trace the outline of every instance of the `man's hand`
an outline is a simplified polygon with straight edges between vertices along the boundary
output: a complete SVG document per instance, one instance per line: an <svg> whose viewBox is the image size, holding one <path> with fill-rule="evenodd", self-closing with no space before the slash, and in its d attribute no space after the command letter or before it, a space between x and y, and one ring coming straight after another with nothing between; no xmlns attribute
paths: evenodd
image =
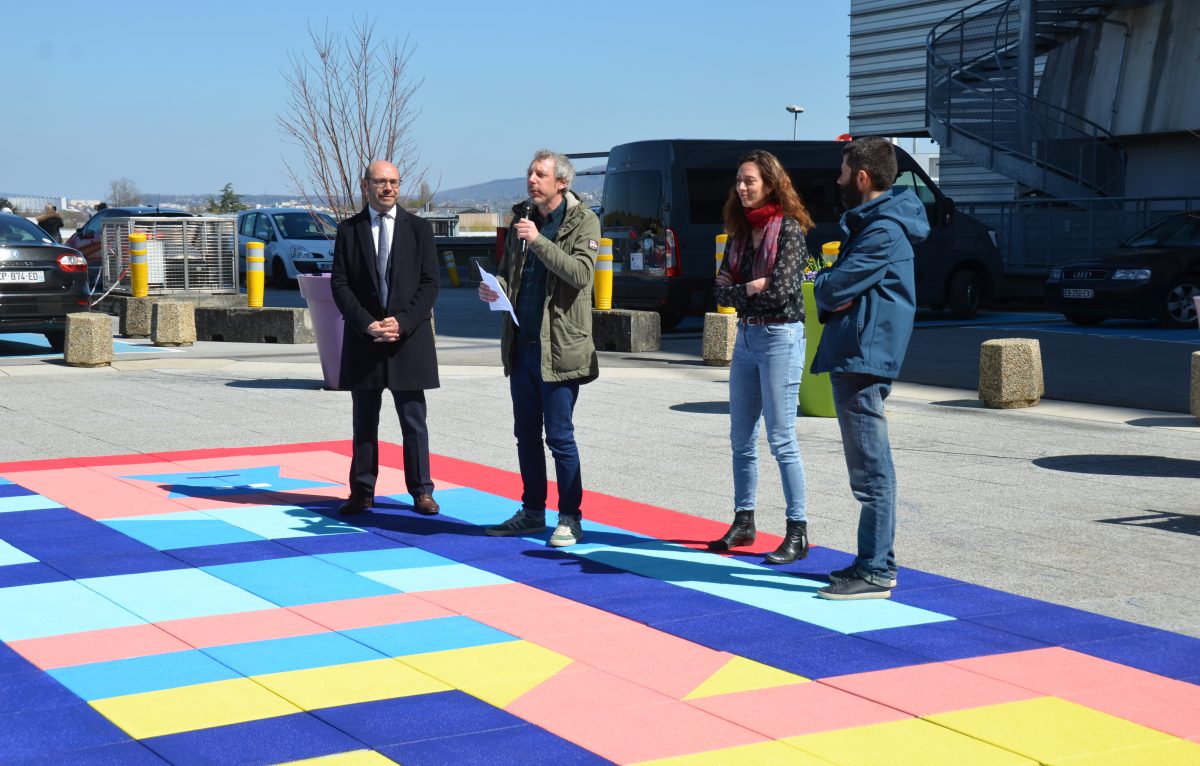
<svg viewBox="0 0 1200 766"><path fill-rule="evenodd" d="M836 313L848 310L853 306L855 302L854 300L850 300L832 309L830 313Z"/></svg>
<svg viewBox="0 0 1200 766"><path fill-rule="evenodd" d="M481 282L478 287L478 296L482 301L490 303L498 300L499 294L492 290L485 284Z"/></svg>
<svg viewBox="0 0 1200 766"><path fill-rule="evenodd" d="M368 331L374 338L374 342L379 343L394 342L398 341L401 331L397 320L393 317L388 317L383 320L379 320L371 323L368 327Z"/></svg>
<svg viewBox="0 0 1200 766"><path fill-rule="evenodd" d="M751 297L765 290L770 283L770 279L767 277L762 277L748 282L745 284L747 296Z"/></svg>
<svg viewBox="0 0 1200 766"><path fill-rule="evenodd" d="M516 222L517 238L531 243L537 238L539 233L537 227L531 219L523 218Z"/></svg>

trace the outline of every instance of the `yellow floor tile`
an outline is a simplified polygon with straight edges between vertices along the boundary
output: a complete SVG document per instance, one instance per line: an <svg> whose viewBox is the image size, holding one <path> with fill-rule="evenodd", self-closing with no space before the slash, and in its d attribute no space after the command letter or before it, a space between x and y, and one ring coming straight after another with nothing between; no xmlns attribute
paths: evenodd
<svg viewBox="0 0 1200 766"><path fill-rule="evenodd" d="M730 661L689 693L684 699L693 699L770 688L804 682L810 680L801 676L741 657L733 657Z"/></svg>
<svg viewBox="0 0 1200 766"><path fill-rule="evenodd" d="M1054 697L1041 698L928 716L928 720L1045 763L1164 742L1176 739L1165 734L1114 716Z"/></svg>
<svg viewBox="0 0 1200 766"><path fill-rule="evenodd" d="M1200 744L1181 739L1171 741L1077 758L1054 761L1049 766L1200 766Z"/></svg>
<svg viewBox="0 0 1200 766"><path fill-rule="evenodd" d="M377 660L255 676L253 680L303 709L308 710L451 690L449 686L425 674L390 659Z"/></svg>
<svg viewBox="0 0 1200 766"><path fill-rule="evenodd" d="M397 661L438 679L455 688L484 700L498 707L504 707L572 663L570 658L526 641L510 641L501 643L400 657Z"/></svg>
<svg viewBox="0 0 1200 766"><path fill-rule="evenodd" d="M139 739L298 713L298 708L248 679L234 679L157 691L96 700L89 703L98 711L133 737Z"/></svg>
<svg viewBox="0 0 1200 766"><path fill-rule="evenodd" d="M780 741L817 755L833 763L851 766L867 763L885 763L889 766L959 766L964 763L973 766L1036 766L1036 761L920 719L907 719L898 721L789 738Z"/></svg>
<svg viewBox="0 0 1200 766"><path fill-rule="evenodd" d="M830 766L830 762L782 743L773 741L754 744L656 760L640 763L635 766L761 766L766 763L772 766ZM875 753L871 762L887 762L880 759L880 754Z"/></svg>
<svg viewBox="0 0 1200 766"><path fill-rule="evenodd" d="M349 752L289 762L279 766L394 766L398 763L374 751L364 750Z"/></svg>

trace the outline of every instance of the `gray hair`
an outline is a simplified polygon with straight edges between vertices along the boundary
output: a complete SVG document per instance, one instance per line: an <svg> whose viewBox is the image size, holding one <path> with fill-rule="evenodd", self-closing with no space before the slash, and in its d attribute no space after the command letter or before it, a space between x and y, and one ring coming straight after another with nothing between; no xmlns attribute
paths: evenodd
<svg viewBox="0 0 1200 766"><path fill-rule="evenodd" d="M547 159L553 160L555 164L555 178L566 182L566 189L570 188L575 175L575 169L569 158L565 155L546 149L540 149L535 154L531 164Z"/></svg>

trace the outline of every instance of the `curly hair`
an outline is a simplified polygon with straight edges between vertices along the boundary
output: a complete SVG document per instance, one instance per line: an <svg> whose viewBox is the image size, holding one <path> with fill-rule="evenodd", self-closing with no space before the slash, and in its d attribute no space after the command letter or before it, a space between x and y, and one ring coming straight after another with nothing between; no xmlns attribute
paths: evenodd
<svg viewBox="0 0 1200 766"><path fill-rule="evenodd" d="M784 216L794 218L806 234L815 224L796 190L786 170L774 155L764 150L751 150L738 159L737 168L746 163L754 163L759 170L767 195L767 202L779 205ZM751 237L750 225L744 212L735 184L729 192L723 211L723 216L726 234L743 241Z"/></svg>

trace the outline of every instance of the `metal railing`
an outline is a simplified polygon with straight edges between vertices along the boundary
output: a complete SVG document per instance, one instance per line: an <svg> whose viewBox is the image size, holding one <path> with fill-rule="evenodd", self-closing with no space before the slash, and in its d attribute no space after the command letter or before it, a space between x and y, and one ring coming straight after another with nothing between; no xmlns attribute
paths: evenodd
<svg viewBox="0 0 1200 766"><path fill-rule="evenodd" d="M183 293L205 293L214 294L239 292L236 235L236 221L231 218L175 217L110 218L102 223L101 244L103 256L101 272L102 287L118 294L131 294L129 267L129 234L136 231L147 234L147 254L150 295L165 295Z"/></svg>

